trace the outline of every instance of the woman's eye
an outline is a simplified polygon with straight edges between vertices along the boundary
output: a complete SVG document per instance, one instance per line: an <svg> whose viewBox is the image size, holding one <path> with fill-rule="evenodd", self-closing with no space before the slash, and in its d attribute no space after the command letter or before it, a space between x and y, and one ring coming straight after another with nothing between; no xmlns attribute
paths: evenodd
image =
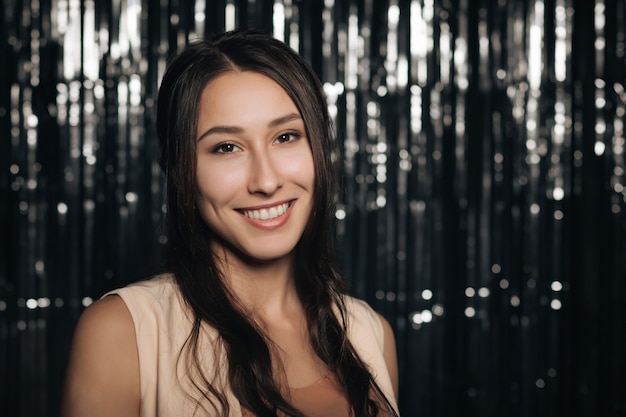
<svg viewBox="0 0 626 417"><path fill-rule="evenodd" d="M213 152L216 153L230 153L234 152L238 149L237 146L231 143L222 143L224 144L220 144L214 148Z"/></svg>
<svg viewBox="0 0 626 417"><path fill-rule="evenodd" d="M300 136L300 135L296 133L293 132L289 133L284 133L278 136L276 140L276 142L281 143L286 143L294 141L301 137Z"/></svg>

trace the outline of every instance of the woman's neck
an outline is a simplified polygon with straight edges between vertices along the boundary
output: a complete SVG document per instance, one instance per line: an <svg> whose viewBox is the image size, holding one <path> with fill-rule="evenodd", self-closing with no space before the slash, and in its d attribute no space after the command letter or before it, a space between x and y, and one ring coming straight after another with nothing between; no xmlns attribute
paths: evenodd
<svg viewBox="0 0 626 417"><path fill-rule="evenodd" d="M223 249L217 253L218 257L218 264L228 285L243 308L252 316L265 321L269 318L284 317L294 313L294 309L301 311L301 306L295 283L295 257L293 253L278 259L262 262L246 259L230 251Z"/></svg>

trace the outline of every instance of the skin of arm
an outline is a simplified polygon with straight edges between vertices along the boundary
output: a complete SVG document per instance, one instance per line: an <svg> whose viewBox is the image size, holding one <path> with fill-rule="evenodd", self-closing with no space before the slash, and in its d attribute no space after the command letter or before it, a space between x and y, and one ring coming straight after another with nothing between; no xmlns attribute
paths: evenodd
<svg viewBox="0 0 626 417"><path fill-rule="evenodd" d="M61 417L138 417L140 408L139 366L135 330L131 315L122 299L117 296L110 296L96 302L84 311L78 323L74 334L64 390Z"/></svg>
<svg viewBox="0 0 626 417"><path fill-rule="evenodd" d="M398 366L397 359L396 346L394 334L391 326L387 320L382 315L378 314L379 317L383 326L384 342L384 348L383 353L386 365L390 376L395 397L398 401L399 385Z"/></svg>

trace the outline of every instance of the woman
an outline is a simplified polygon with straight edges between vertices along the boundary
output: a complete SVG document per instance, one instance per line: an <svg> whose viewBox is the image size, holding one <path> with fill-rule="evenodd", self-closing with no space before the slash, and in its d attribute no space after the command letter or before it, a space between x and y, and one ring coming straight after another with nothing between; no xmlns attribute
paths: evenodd
<svg viewBox="0 0 626 417"><path fill-rule="evenodd" d="M321 85L308 64L285 44L265 35L249 32L229 32L209 41L196 42L179 53L169 64L159 92L157 121L161 166L165 173L167 190L168 258L165 274L112 292L85 310L75 332L66 385L63 416L328 416L397 416L397 368L394 338L389 324L364 303L343 295L343 287L332 261L333 138Z"/></svg>

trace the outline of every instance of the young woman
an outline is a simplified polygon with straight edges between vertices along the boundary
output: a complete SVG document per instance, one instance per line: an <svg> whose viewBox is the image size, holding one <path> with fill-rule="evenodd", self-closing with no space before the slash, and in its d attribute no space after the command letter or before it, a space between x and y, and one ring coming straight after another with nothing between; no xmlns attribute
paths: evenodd
<svg viewBox="0 0 626 417"><path fill-rule="evenodd" d="M266 35L249 32L229 32L210 41L198 41L180 52L169 64L160 89L157 120L161 165L165 174L167 191L168 257L166 273L112 292L85 310L76 328L66 383L63 411L64 417L135 416L273 416L342 417L397 416L397 366L393 334L388 323L363 302L344 295L341 280L333 265L333 137L321 84L307 63L286 45Z"/></svg>

